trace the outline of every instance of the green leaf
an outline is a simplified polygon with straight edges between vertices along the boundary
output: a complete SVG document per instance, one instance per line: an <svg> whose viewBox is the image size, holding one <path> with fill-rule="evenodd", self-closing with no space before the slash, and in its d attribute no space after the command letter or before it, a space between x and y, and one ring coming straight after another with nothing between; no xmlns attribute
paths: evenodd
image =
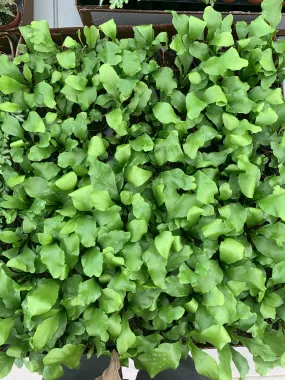
<svg viewBox="0 0 285 380"><path fill-rule="evenodd" d="M100 156L104 154L106 150L103 140L100 136L93 136L90 140L88 147L88 156L94 157L95 159Z"/></svg>
<svg viewBox="0 0 285 380"><path fill-rule="evenodd" d="M40 255L42 263L46 265L46 266L53 278L59 278L61 275L64 268L65 261L65 257L64 253L57 244L51 244L42 246L40 251Z"/></svg>
<svg viewBox="0 0 285 380"><path fill-rule="evenodd" d="M3 352L1 352L0 355L0 378L6 378L10 373L14 364L15 358L7 356L7 354Z"/></svg>
<svg viewBox="0 0 285 380"><path fill-rule="evenodd" d="M285 270L285 261L281 261L283 262L278 263L273 267L272 276L269 281L268 284L268 286L272 286L277 284L281 284L285 282L285 276L284 278Z"/></svg>
<svg viewBox="0 0 285 380"><path fill-rule="evenodd" d="M285 207L283 207L285 198L285 192L281 191L280 192L273 194L268 195L264 197L258 201L258 204L261 209L268 214L278 218L281 218L284 222L285 220Z"/></svg>
<svg viewBox="0 0 285 380"><path fill-rule="evenodd" d="M70 75L65 79L65 83L75 90L79 91L83 91L85 88L88 82L86 78L82 76Z"/></svg>
<svg viewBox="0 0 285 380"><path fill-rule="evenodd" d="M152 172L148 170L143 169L137 166L130 166L126 169L125 174L125 176L128 182L137 187L139 187L141 186L151 178L152 174Z"/></svg>
<svg viewBox="0 0 285 380"><path fill-rule="evenodd" d="M100 298L99 299L99 308L103 311L108 314L121 310L123 306L123 301L121 295L113 290L108 288L106 288L102 290L102 294Z"/></svg>
<svg viewBox="0 0 285 380"><path fill-rule="evenodd" d="M122 53L122 68L125 74L129 76L133 76L137 74L141 69L142 68L140 62L139 58L136 54L135 52L127 51L129 50L124 50Z"/></svg>
<svg viewBox="0 0 285 380"><path fill-rule="evenodd" d="M45 126L41 118L38 114L38 113L34 111L30 111L27 120L23 123L23 127L26 131L31 132L37 132L41 133L45 132Z"/></svg>
<svg viewBox="0 0 285 380"><path fill-rule="evenodd" d="M78 293L76 297L72 302L72 306L88 306L93 303L99 298L101 294L101 290L98 284L92 279L90 279L79 284Z"/></svg>
<svg viewBox="0 0 285 380"><path fill-rule="evenodd" d="M52 86L44 81L38 83L36 89L37 92L43 96L44 104L49 108L55 108L56 106L56 102L54 96L54 91Z"/></svg>
<svg viewBox="0 0 285 380"><path fill-rule="evenodd" d="M248 373L250 369L247 359L236 350L235 349L231 347L232 358L234 363L240 374L240 380L245 380Z"/></svg>
<svg viewBox="0 0 285 380"><path fill-rule="evenodd" d="M92 185L88 185L81 187L78 189L69 194L69 195L72 199L75 208L81 211L91 211L93 208L93 204L89 201L89 197L92 192L93 192L93 188Z"/></svg>
<svg viewBox="0 0 285 380"><path fill-rule="evenodd" d="M222 380L232 380L232 371L231 367L232 355L229 344L223 347L223 349L219 352L220 366L220 370L219 379Z"/></svg>
<svg viewBox="0 0 285 380"><path fill-rule="evenodd" d="M158 102L153 108L153 112L155 117L162 123L164 124L175 123L175 124L179 122L180 120L175 113L172 107L169 103L163 102Z"/></svg>
<svg viewBox="0 0 285 380"><path fill-rule="evenodd" d="M56 314L45 320L39 324L36 330L32 339L32 343L35 349L38 350L42 350L50 341L56 332L59 326L60 318L59 313L56 313Z"/></svg>
<svg viewBox="0 0 285 380"><path fill-rule="evenodd" d="M59 179L55 182L56 186L62 190L67 191L73 190L77 183L77 177L75 173L73 172L69 172L64 175Z"/></svg>
<svg viewBox="0 0 285 380"><path fill-rule="evenodd" d="M226 344L231 342L231 339L229 335L224 327L220 325L212 325L212 326L204 330L200 333L194 332L191 335L196 339L199 341L203 342L207 342L215 346L218 350L222 350Z"/></svg>
<svg viewBox="0 0 285 380"><path fill-rule="evenodd" d="M272 1L268 0L264 0L261 5L262 9L262 14L265 19L269 22L272 27L276 29L278 26L281 20L281 18L282 0L274 0Z"/></svg>
<svg viewBox="0 0 285 380"><path fill-rule="evenodd" d="M195 174L195 177L197 185L197 189L196 191L197 195L197 199L201 202L205 204L214 203L215 201L214 195L218 193L218 189L214 181L212 180L205 174L200 170Z"/></svg>
<svg viewBox="0 0 285 380"><path fill-rule="evenodd" d="M196 17L190 16L189 19L189 29L188 38L193 41L200 38L206 26L206 22Z"/></svg>
<svg viewBox="0 0 285 380"><path fill-rule="evenodd" d="M59 64L63 69L70 69L75 68L76 63L76 59L75 52L70 50L66 50L66 51L58 53L57 53L56 57Z"/></svg>
<svg viewBox="0 0 285 380"><path fill-rule="evenodd" d="M116 25L113 19L110 20L100 25L99 28L105 35L113 40L115 40L116 39L117 29Z"/></svg>
<svg viewBox="0 0 285 380"><path fill-rule="evenodd" d="M244 249L245 251L243 244L238 241L231 238L228 238L221 242L220 247L220 259L227 264L231 264L238 261L242 260L244 255Z"/></svg>
<svg viewBox="0 0 285 380"><path fill-rule="evenodd" d="M2 131L9 135L11 135L23 139L23 132L20 126L20 124L18 120L14 117L10 115L6 114L5 115L3 119L3 123L1 127Z"/></svg>
<svg viewBox="0 0 285 380"><path fill-rule="evenodd" d="M82 256L81 260L84 273L89 277L100 277L102 273L103 269L103 256L99 249L98 250L97 246L86 251L86 253Z"/></svg>
<svg viewBox="0 0 285 380"><path fill-rule="evenodd" d="M96 222L92 216L87 214L88 215L83 215L78 218L77 223L76 231L75 231L78 236L80 240L82 245L87 248L92 247L95 245L97 234L97 226Z"/></svg>
<svg viewBox="0 0 285 380"><path fill-rule="evenodd" d="M210 58L202 64L202 68L204 72L210 75L222 75L228 70L236 71L248 66L248 61L240 57L236 49L234 48L230 48L224 53L219 57L212 57Z"/></svg>
<svg viewBox="0 0 285 380"><path fill-rule="evenodd" d="M50 365L61 364L71 369L78 369L80 364L80 360L85 348L84 345L76 345L68 344L60 348L55 348L50 351L43 359L44 366L45 365Z"/></svg>
<svg viewBox="0 0 285 380"><path fill-rule="evenodd" d="M86 323L86 330L89 336L92 336L100 338L100 340L104 342L108 340L108 336L107 332L108 326L108 318L107 316L102 310L98 309L94 309L92 315L91 319L89 319Z"/></svg>
<svg viewBox="0 0 285 380"><path fill-rule="evenodd" d="M15 322L13 317L9 317L11 318L1 319L0 322L0 344L1 346L5 344L14 326L14 324Z"/></svg>
<svg viewBox="0 0 285 380"><path fill-rule="evenodd" d="M125 125L123 121L123 114L121 109L119 108L113 110L105 116L108 124L111 128L115 130L118 135L119 136L123 136L127 134L127 130Z"/></svg>
<svg viewBox="0 0 285 380"><path fill-rule="evenodd" d="M112 199L117 199L118 195L117 185L116 182L114 173L111 167L108 165L100 161L96 160L91 163L89 171L89 174L91 178L91 182L94 190L104 190L108 191Z"/></svg>
<svg viewBox="0 0 285 380"><path fill-rule="evenodd" d="M135 344L136 340L136 335L131 331L127 315L124 313L122 317L121 328L121 332L117 340L117 346L118 352L120 355L124 355L128 350L131 347Z"/></svg>
<svg viewBox="0 0 285 380"><path fill-rule="evenodd" d="M219 378L219 369L218 365L214 359L208 354L201 349L197 347L194 343L190 342L190 348L192 357L194 361L195 367L198 373L214 380L218 380Z"/></svg>
<svg viewBox="0 0 285 380"><path fill-rule="evenodd" d="M30 317L41 315L49 311L56 302L58 297L59 285L53 280L46 280L39 288L27 294L27 306Z"/></svg>
<svg viewBox="0 0 285 380"><path fill-rule="evenodd" d="M181 342L175 343L165 343L161 344L156 348L149 352L144 353L136 358L136 363L138 363L141 368L146 370L152 378L156 376L159 372L168 369L176 369L179 364L181 356Z"/></svg>
<svg viewBox="0 0 285 380"><path fill-rule="evenodd" d="M174 74L172 69L168 67L162 67L153 73L153 77L156 83L156 88L161 91L165 92L168 95L172 94L175 88L176 89L177 88L177 84L176 80L174 80L173 76Z"/></svg>
<svg viewBox="0 0 285 380"><path fill-rule="evenodd" d="M8 76L4 75L3 74L0 78L0 91L5 94L11 94L19 90L22 90L25 86L14 79Z"/></svg>

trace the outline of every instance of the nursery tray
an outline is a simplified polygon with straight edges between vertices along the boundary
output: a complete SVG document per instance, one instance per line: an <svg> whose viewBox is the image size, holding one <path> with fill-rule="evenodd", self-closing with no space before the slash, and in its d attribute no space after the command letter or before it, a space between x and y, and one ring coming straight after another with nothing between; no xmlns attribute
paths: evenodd
<svg viewBox="0 0 285 380"><path fill-rule="evenodd" d="M15 55L17 45L18 41L18 38L15 33L11 33L4 32L0 33L0 52L6 54L9 58L13 58Z"/></svg>
<svg viewBox="0 0 285 380"><path fill-rule="evenodd" d="M168 9L179 11L203 11L207 5L201 0L129 0L128 4L124 4L124 9L151 10L170 10ZM234 0L230 2L223 0L216 0L215 4L215 8L219 11L230 12L261 12L261 4L254 4L248 0ZM100 6L100 0L79 0L78 3L83 6ZM108 0L104 0L103 6L108 5ZM285 12L285 5L282 10Z"/></svg>
<svg viewBox="0 0 285 380"><path fill-rule="evenodd" d="M75 0L76 5L81 18L84 25L90 26L95 25L97 26L113 18L119 28L124 28L125 34L132 33L132 26L146 24L153 24L155 31L166 31L173 34L172 17L171 13L158 8L159 0L150 1L150 0L137 1L135 0L126 5L123 9L110 9L108 5L99 6L94 4L94 0ZM261 13L257 12L248 12L232 11L235 21L239 21L243 20L249 22L255 19ZM201 18L203 17L203 10L205 6L202 3L202 9L199 11L190 10L186 11L182 11L181 8L176 10L179 13L183 13ZM285 35L285 16L280 25L278 35ZM168 9L171 9L170 4L176 4L176 7L182 7L183 2L169 0L169 5ZM135 9L131 7L136 3L140 5L141 9ZM152 8L156 7L158 9L142 9L143 7L147 8L147 4ZM230 12L226 11L222 14L225 16ZM259 9L256 6L252 9ZM93 3L92 5L86 3Z"/></svg>

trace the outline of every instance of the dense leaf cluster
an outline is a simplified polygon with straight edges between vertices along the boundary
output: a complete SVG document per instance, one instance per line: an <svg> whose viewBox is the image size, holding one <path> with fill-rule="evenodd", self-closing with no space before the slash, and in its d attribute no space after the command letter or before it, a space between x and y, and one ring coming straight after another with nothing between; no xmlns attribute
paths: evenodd
<svg viewBox="0 0 285 380"><path fill-rule="evenodd" d="M151 376L167 368L176 368L181 358L191 351L198 371L212 379L230 380L232 359L244 380L248 369L247 361L233 346L237 344L245 345L253 355L259 372L263 374L270 368L285 364L284 346L285 294L285 171L284 167L285 153L285 105L280 86L283 77L285 42L275 39L282 0L265 0L263 14L249 25L242 21L234 25L232 14L224 18L210 7L206 8L203 19L173 13L173 23L177 31L169 46L166 32L155 37L151 26L134 27L134 38L116 40L116 26L112 20L100 26L100 32L94 27L84 29L85 45L67 36L62 47L54 45L46 22L35 22L20 29L27 44L20 47L21 54L11 63L5 55L0 55L1 128L5 141L1 161L2 191L0 206L6 225L1 231L0 284L0 377L6 377L14 363L40 373L47 380L55 380L63 375L62 365L76 369L82 355L105 354L114 343L123 361L133 357L137 368L147 369ZM219 364L200 348L201 344L212 345L219 350ZM7 147L12 162L7 161Z"/></svg>

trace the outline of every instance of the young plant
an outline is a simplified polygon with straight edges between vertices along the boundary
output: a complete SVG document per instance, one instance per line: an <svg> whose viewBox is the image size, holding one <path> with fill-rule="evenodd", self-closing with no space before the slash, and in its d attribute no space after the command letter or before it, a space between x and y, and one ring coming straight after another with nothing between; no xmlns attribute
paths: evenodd
<svg viewBox="0 0 285 380"><path fill-rule="evenodd" d="M22 365L50 380L61 378L64 367L78 368L82 356L110 354L114 345L122 361L133 358L137 367L148 371L151 377L168 368L176 368L190 350L198 372L211 379L232 379L231 364L233 360L244 380L249 369L247 361L235 348L238 343L246 346L253 356L258 372L264 374L270 369L285 364L284 353L285 262L284 258L285 204L285 141L284 137L285 105L281 89L284 73L285 41L276 39L276 29L281 18L282 0L264 0L262 14L249 25L242 21L234 24L232 15L224 17L209 6L201 19L173 13L173 24L178 32L169 43L167 34L163 32L155 37L151 26L135 26L133 38L117 40L115 22L110 21L97 28L84 28L84 36L79 34L79 42L68 36L60 48L52 41L47 22L35 22L20 29L27 44L20 46L20 54L11 63L5 55L0 56L1 129L9 138L8 144L12 165L2 164L2 180L8 192L2 195L0 207L7 220L0 233L2 245L0 257L0 377L5 378L14 364ZM219 352L219 364L200 347L214 346Z"/></svg>

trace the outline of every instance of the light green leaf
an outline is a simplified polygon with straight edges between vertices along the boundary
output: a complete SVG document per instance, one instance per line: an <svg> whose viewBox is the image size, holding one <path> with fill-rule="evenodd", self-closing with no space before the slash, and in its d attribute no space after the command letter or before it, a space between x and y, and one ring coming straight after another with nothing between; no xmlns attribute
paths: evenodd
<svg viewBox="0 0 285 380"><path fill-rule="evenodd" d="M5 344L11 332L15 322L13 317L9 317L11 318L1 319L0 322L0 344L1 346ZM0 366L0 370L1 372L1 368ZM0 360L1 362L1 358Z"/></svg>
<svg viewBox="0 0 285 380"><path fill-rule="evenodd" d="M175 123L175 124L179 122L180 120L175 113L172 107L169 103L163 102L158 102L153 108L153 112L155 117L162 123L164 124Z"/></svg>
<svg viewBox="0 0 285 380"><path fill-rule="evenodd" d="M41 118L38 113L34 111L30 111L27 120L23 123L23 127L26 131L31 132L36 132L41 133L45 132L45 126Z"/></svg>
<svg viewBox="0 0 285 380"><path fill-rule="evenodd" d="M59 313L56 313L56 314L45 320L39 324L36 330L32 339L32 343L35 349L38 350L42 350L50 341L56 332L59 326L60 317Z"/></svg>
<svg viewBox="0 0 285 380"><path fill-rule="evenodd" d="M198 373L209 378L214 380L218 380L219 378L219 368L217 362L208 354L201 349L197 347L194 343L190 342L190 348L192 357L194 361L195 367Z"/></svg>
<svg viewBox="0 0 285 380"><path fill-rule="evenodd" d="M67 50L63 52L57 53L56 57L58 61L58 62L63 69L70 69L75 68L76 63L76 59L75 52L70 50Z"/></svg>
<svg viewBox="0 0 285 380"><path fill-rule="evenodd" d="M118 353L121 355L125 354L128 350L131 347L135 344L136 340L136 335L131 331L127 315L124 313L122 318L121 327L121 332L117 340L117 345Z"/></svg>
<svg viewBox="0 0 285 380"><path fill-rule="evenodd" d="M59 289L59 285L53 280L47 280L45 283L41 284L39 288L27 294L27 302L28 312L31 317L41 315L49 311L55 303L57 301Z"/></svg>
<svg viewBox="0 0 285 380"><path fill-rule="evenodd" d="M108 317L102 310L98 309L93 310L93 311L91 319L89 319L86 323L86 330L89 336L99 337L101 341L107 341L109 337L107 333L108 325Z"/></svg>
<svg viewBox="0 0 285 380"><path fill-rule="evenodd" d="M99 249L98 250L97 246L86 251L82 257L81 260L84 273L89 277L100 277L102 273L103 267L103 256Z"/></svg>
<svg viewBox="0 0 285 380"><path fill-rule="evenodd" d="M44 358L43 361L44 365L48 365L61 364L71 369L75 369L79 368L80 362L80 360L85 348L84 345L76 345L68 344L60 348L55 348L50 351Z"/></svg>
<svg viewBox="0 0 285 380"><path fill-rule="evenodd" d="M64 253L57 244L48 244L50 245L45 245L41 248L40 253L41 260L43 264L45 264L47 268L51 274L53 278L59 278L61 275L64 268L65 261L65 257Z"/></svg>
<svg viewBox="0 0 285 380"><path fill-rule="evenodd" d="M220 247L220 260L228 264L231 264L235 262L243 259L244 253L244 249L245 251L243 244L236 240L231 238L228 238L221 242Z"/></svg>
<svg viewBox="0 0 285 380"><path fill-rule="evenodd" d="M77 183L77 177L75 173L73 172L69 172L64 175L59 179L55 182L56 186L62 190L67 191L73 190Z"/></svg>
<svg viewBox="0 0 285 380"><path fill-rule="evenodd" d="M5 379L10 373L14 364L15 358L7 356L7 354L3 352L0 352L0 376L1 380L3 378Z"/></svg>

